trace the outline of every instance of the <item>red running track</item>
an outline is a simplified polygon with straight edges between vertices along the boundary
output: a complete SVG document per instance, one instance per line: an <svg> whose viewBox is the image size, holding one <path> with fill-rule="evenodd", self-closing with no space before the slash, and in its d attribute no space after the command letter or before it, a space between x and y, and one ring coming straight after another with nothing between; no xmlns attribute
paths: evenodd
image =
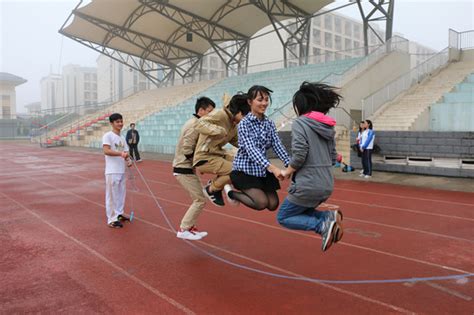
<svg viewBox="0 0 474 315"><path fill-rule="evenodd" d="M0 288L0 313L34 313L82 312L127 313L266 314L275 313L384 314L388 313L473 314L474 279L468 277L455 280L370 284L322 284L275 278L230 266L193 249L185 242L176 238L164 219L143 182L136 180L139 192L129 191L127 196L128 210L132 205L137 220L120 230L110 229L105 225L103 157L97 154L1 143L4 155L0 176L0 225L2 284ZM254 211L243 206L218 208L208 203L199 221L201 229L209 231L209 236L194 244L223 258L242 265L287 276L299 276L331 280L367 280L433 277L474 272L474 194L381 184L338 180L328 205L338 205L344 213L345 233L343 240L324 254L320 249L320 238L314 233L288 230L279 226L275 220L276 212ZM171 166L168 162L146 161L138 166L175 228L191 201L171 174ZM279 196L285 198L285 182Z"/></svg>

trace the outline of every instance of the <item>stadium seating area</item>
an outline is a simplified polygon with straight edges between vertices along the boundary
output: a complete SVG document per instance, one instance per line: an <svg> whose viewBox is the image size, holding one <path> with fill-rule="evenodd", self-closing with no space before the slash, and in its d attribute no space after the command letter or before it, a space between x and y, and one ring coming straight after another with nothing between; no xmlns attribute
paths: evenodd
<svg viewBox="0 0 474 315"><path fill-rule="evenodd" d="M289 102L300 84L303 80L313 81L317 81L321 80L332 73L343 73L357 63L361 58L354 58L318 64L308 65L297 67L267 71L228 78L197 94L176 106L164 109L148 116L137 122L137 129L140 130L142 149L147 151L173 154L175 149L180 130L185 121L190 118L194 110L194 105L197 98L204 95L214 100L220 107L222 98L225 93L232 95L240 91L245 91L251 86L257 84L264 85L273 90L272 99L272 104L269 108L267 114L272 116L272 119L277 119L277 114L271 115L275 109ZM95 142L90 145L96 148L100 143Z"/></svg>
<svg viewBox="0 0 474 315"><path fill-rule="evenodd" d="M430 127L431 131L469 131L474 130L474 73L470 73L462 83L457 84L451 92L444 94L442 101L433 105L430 111Z"/></svg>

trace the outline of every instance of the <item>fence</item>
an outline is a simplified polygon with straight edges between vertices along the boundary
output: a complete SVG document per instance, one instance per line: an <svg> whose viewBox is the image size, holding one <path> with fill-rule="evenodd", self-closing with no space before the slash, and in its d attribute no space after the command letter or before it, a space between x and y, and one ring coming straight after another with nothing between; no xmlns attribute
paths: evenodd
<svg viewBox="0 0 474 315"><path fill-rule="evenodd" d="M460 49L461 50L474 49L474 30L466 31L462 32L458 32L452 29L449 29L449 47L452 48Z"/></svg>

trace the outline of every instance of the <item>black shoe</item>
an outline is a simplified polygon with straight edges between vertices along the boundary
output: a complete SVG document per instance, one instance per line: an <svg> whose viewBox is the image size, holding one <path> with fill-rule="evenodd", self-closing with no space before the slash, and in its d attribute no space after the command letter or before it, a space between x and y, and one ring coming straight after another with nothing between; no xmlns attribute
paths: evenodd
<svg viewBox="0 0 474 315"><path fill-rule="evenodd" d="M123 226L123 224L122 223L118 221L115 221L108 224L108 226L112 228L122 228Z"/></svg>
<svg viewBox="0 0 474 315"><path fill-rule="evenodd" d="M225 206L224 199L223 201L222 191L211 192L209 191L210 187L211 184L209 183L203 188L203 192L206 197L215 205L219 207L221 207Z"/></svg>
<svg viewBox="0 0 474 315"><path fill-rule="evenodd" d="M118 220L123 222L126 221L130 221L130 218L124 215L118 215Z"/></svg>

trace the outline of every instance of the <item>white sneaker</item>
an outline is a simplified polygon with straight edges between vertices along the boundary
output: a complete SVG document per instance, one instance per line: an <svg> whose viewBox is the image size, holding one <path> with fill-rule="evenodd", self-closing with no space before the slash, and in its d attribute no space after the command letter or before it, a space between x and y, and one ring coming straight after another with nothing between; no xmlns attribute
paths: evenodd
<svg viewBox="0 0 474 315"><path fill-rule="evenodd" d="M365 176L362 172L359 176L360 177L364 177Z"/></svg>
<svg viewBox="0 0 474 315"><path fill-rule="evenodd" d="M360 170L360 172L358 173L363 174L364 172L364 170Z"/></svg>
<svg viewBox="0 0 474 315"><path fill-rule="evenodd" d="M237 206L241 203L238 201L233 199L229 196L229 192L233 190L232 186L230 184L226 184L224 187L224 190L226 198L229 204L233 206Z"/></svg>
<svg viewBox="0 0 474 315"><path fill-rule="evenodd" d="M189 231L197 235L200 235L202 239L208 235L208 232L204 231L199 231L196 226L194 226L190 228Z"/></svg>
<svg viewBox="0 0 474 315"><path fill-rule="evenodd" d="M366 175L365 174L364 178L368 179L372 177L370 175Z"/></svg>
<svg viewBox="0 0 474 315"><path fill-rule="evenodd" d="M202 236L195 233L189 230L184 230L180 229L177 233L177 237L182 239L191 240L198 240L202 239Z"/></svg>

